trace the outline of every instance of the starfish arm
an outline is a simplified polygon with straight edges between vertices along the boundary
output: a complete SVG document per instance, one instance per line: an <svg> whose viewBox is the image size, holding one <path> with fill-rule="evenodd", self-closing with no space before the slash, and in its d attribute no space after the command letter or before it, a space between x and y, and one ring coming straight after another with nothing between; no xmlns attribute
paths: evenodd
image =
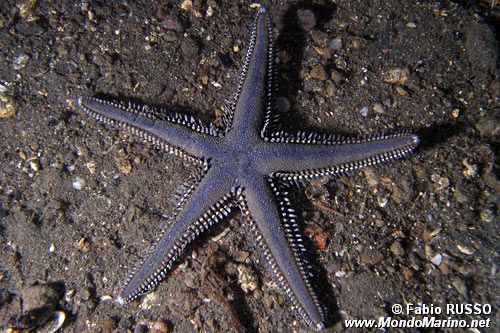
<svg viewBox="0 0 500 333"><path fill-rule="evenodd" d="M252 29L249 43L242 70L236 92L233 96L232 100L229 104L226 112L230 129L229 135L233 134L237 138L245 143L249 138L260 138L262 133L266 131L266 126L270 121L274 95L273 91L275 71L274 61L275 53L271 20L266 7L261 6ZM243 137L241 133L247 133Z"/></svg>
<svg viewBox="0 0 500 333"><path fill-rule="evenodd" d="M350 143L346 142L341 144L324 145L312 144L277 144L272 147L265 147L259 153L263 162L262 167L265 172L270 172L284 180L302 181L324 175L331 175L360 168L366 166L389 161L409 155L418 146L419 138L410 132L390 135L375 135L351 139Z"/></svg>
<svg viewBox="0 0 500 333"><path fill-rule="evenodd" d="M206 151L213 147L217 139L215 136L217 132L214 127L206 127L193 119L178 114L170 115L166 115L164 111L146 106L139 106L133 103L114 102L92 97L78 97L77 102L78 108L97 120L106 124L111 124L141 137L147 141L152 143L169 153L176 155L190 162L194 161L193 156L204 156Z"/></svg>
<svg viewBox="0 0 500 333"><path fill-rule="evenodd" d="M294 309L303 320L311 327L320 330L324 328L322 311L316 296L309 282L303 262L300 258L297 247L299 241L296 234L290 234L291 230L295 223L293 220L294 216L292 212L280 212L280 208L287 209L286 205L280 205L279 209L275 203L277 198L272 194L277 192L273 183L262 178L245 181L244 190L237 198L239 204L246 221L250 224L250 228L255 234L257 244L263 252L264 257L269 269L276 279L278 283L291 302ZM291 241L295 246L290 246Z"/></svg>
<svg viewBox="0 0 500 333"><path fill-rule="evenodd" d="M221 176L208 172L206 176L195 185L192 185L188 191L184 193L183 197L161 231L150 251L143 259L135 264L125 282L124 287L117 299L118 304L124 304L132 301L142 294L151 290L161 281L165 278L167 273L184 250L193 240L209 228L227 216L235 206L234 194L232 190L226 186L226 182L222 181L217 182L215 178Z"/></svg>

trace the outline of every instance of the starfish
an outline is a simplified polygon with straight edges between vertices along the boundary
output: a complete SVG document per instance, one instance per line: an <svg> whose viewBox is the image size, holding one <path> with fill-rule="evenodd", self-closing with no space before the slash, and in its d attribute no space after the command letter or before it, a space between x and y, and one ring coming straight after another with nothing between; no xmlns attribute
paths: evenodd
<svg viewBox="0 0 500 333"><path fill-rule="evenodd" d="M110 101L93 97L78 97L77 107L102 123L113 125L138 136L161 150L179 157L193 167L194 171L178 193L176 205L147 255L133 267L117 300L122 305L155 288L166 277L176 260L196 237L235 211L241 212L243 224L247 226L272 276L288 299L297 316L310 328L322 331L325 320L324 312L311 285L304 247L297 216L290 202L288 191L293 184L301 185L317 178L327 176L333 177L367 166L389 161L406 156L417 147L419 139L416 135L406 132L349 137L339 135L301 131L293 133L281 129L275 106L275 55L271 20L266 7L260 6L253 25L241 75L236 90L226 108L221 126L207 125L193 118L130 102Z"/></svg>

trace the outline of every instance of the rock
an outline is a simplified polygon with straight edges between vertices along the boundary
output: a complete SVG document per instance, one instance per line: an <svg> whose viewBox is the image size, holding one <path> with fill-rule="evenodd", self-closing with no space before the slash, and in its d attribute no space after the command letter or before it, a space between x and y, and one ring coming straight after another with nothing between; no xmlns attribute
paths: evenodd
<svg viewBox="0 0 500 333"><path fill-rule="evenodd" d="M402 192L398 186L395 185L392 187L391 198L395 203L400 204L403 202L403 194Z"/></svg>
<svg viewBox="0 0 500 333"><path fill-rule="evenodd" d="M475 125L475 127L479 132L480 136L483 137L492 138L492 139L500 134L500 126L498 120L492 115L487 115L479 120Z"/></svg>
<svg viewBox="0 0 500 333"><path fill-rule="evenodd" d="M364 117L367 117L369 112L369 108L370 107L366 106L364 107L360 110L360 114Z"/></svg>
<svg viewBox="0 0 500 333"><path fill-rule="evenodd" d="M443 259L443 256L439 253L435 255L430 259L431 263L435 265L435 266L439 266L441 263Z"/></svg>
<svg viewBox="0 0 500 333"><path fill-rule="evenodd" d="M397 84L394 88L396 92L397 93L401 96L406 96L408 93L402 86L398 85Z"/></svg>
<svg viewBox="0 0 500 333"><path fill-rule="evenodd" d="M395 84L404 85L407 83L410 73L408 69L404 68L395 68L397 69L392 69L388 71L388 72L384 74L384 81L388 83Z"/></svg>
<svg viewBox="0 0 500 333"><path fill-rule="evenodd" d="M13 68L14 70L18 70L23 69L26 65L30 58L28 55L23 53L16 57L13 62Z"/></svg>
<svg viewBox="0 0 500 333"><path fill-rule="evenodd" d="M0 118L8 118L14 116L16 113L16 109L14 104L11 98L5 95L0 95Z"/></svg>
<svg viewBox="0 0 500 333"><path fill-rule="evenodd" d="M467 296L467 288L464 281L459 278L454 278L452 282L453 287L462 295L465 297Z"/></svg>
<svg viewBox="0 0 500 333"><path fill-rule="evenodd" d="M500 79L494 79L496 80L492 80L489 86L492 96L497 98L500 97ZM1 94L1 90L0 92Z"/></svg>
<svg viewBox="0 0 500 333"><path fill-rule="evenodd" d="M192 0L184 0L181 4L180 6L182 10L186 11L190 11L192 9L193 5Z"/></svg>
<svg viewBox="0 0 500 333"><path fill-rule="evenodd" d="M372 106L372 108L373 112L379 114L383 114L384 112L383 105L380 103L374 103Z"/></svg>
<svg viewBox="0 0 500 333"><path fill-rule="evenodd" d="M362 264L373 265L380 263L383 259L383 256L381 252L377 250L372 250L366 249L360 256L360 261Z"/></svg>
<svg viewBox="0 0 500 333"><path fill-rule="evenodd" d="M365 178L367 182L370 187L374 187L377 186L378 182L378 179L375 174L372 168L368 167L364 169L363 170L363 171Z"/></svg>
<svg viewBox="0 0 500 333"><path fill-rule="evenodd" d="M254 291L258 286L258 281L257 277L254 273L248 266L244 265L238 265L237 269L238 275L238 281L242 289L245 293L248 293Z"/></svg>
<svg viewBox="0 0 500 333"><path fill-rule="evenodd" d="M344 76L339 72L335 70L332 70L330 77L331 77L332 81L338 84L344 80Z"/></svg>
<svg viewBox="0 0 500 333"><path fill-rule="evenodd" d="M399 257L403 256L405 252L404 249L399 241L394 241L390 248L390 249L393 254L398 257Z"/></svg>
<svg viewBox="0 0 500 333"><path fill-rule="evenodd" d="M492 210L487 208L482 208L484 209L481 209L479 214L480 218L481 221L484 222L488 223L492 222L494 218L494 214Z"/></svg>
<svg viewBox="0 0 500 333"><path fill-rule="evenodd" d="M401 274L403 275L404 279L408 281L409 280L413 277L413 271L409 268L405 266L401 266L400 269Z"/></svg>
<svg viewBox="0 0 500 333"><path fill-rule="evenodd" d="M468 179L475 177L477 173L478 168L476 164L469 163L466 158L465 160L462 160L462 164L465 168L462 173L462 174Z"/></svg>
<svg viewBox="0 0 500 333"><path fill-rule="evenodd" d="M342 42L341 38L337 38L339 37L332 39L330 43L330 48L335 51L340 51L342 48Z"/></svg>
<svg viewBox="0 0 500 333"><path fill-rule="evenodd" d="M61 296L58 291L46 284L40 284L38 285L34 285L25 289L22 294L24 311L26 312L43 308L54 309L58 303Z"/></svg>
<svg viewBox="0 0 500 333"><path fill-rule="evenodd" d="M460 252L467 255L472 255L475 251L475 250L469 247L463 245L457 244L457 247Z"/></svg>
<svg viewBox="0 0 500 333"><path fill-rule="evenodd" d="M154 323L151 330L152 333L168 333L169 331L168 323L166 321L159 319L154 322Z"/></svg>
<svg viewBox="0 0 500 333"><path fill-rule="evenodd" d="M241 263L246 261L249 256L249 253L246 251L238 250L240 251L236 251L236 253L234 255L234 260L237 262Z"/></svg>
<svg viewBox="0 0 500 333"><path fill-rule="evenodd" d="M77 177L79 176L75 177L72 183L73 188L77 190L83 190L86 185L86 180L81 177Z"/></svg>
<svg viewBox="0 0 500 333"><path fill-rule="evenodd" d="M48 320L43 324L44 325L36 330L38 333L53 333L58 332L65 322L66 316L65 312L61 311L54 311L50 317L49 316Z"/></svg>
<svg viewBox="0 0 500 333"><path fill-rule="evenodd" d="M314 65L309 72L309 74L310 78L323 81L327 79L327 75L325 69L320 65Z"/></svg>
<svg viewBox="0 0 500 333"><path fill-rule="evenodd" d="M446 177L441 177L440 175L436 174L432 174L430 178L431 178L431 180L434 184L435 190L438 191L438 192L448 188L450 184L450 182L448 178Z"/></svg>
<svg viewBox="0 0 500 333"><path fill-rule="evenodd" d="M335 96L336 90L336 88L333 82L329 80L327 82L326 92L327 96L331 97Z"/></svg>
<svg viewBox="0 0 500 333"><path fill-rule="evenodd" d="M40 284L38 285L34 285L23 290L22 294L23 308L23 313L10 318L9 325L23 330L27 330L39 327L43 327L45 323L51 324L49 323L54 316L54 311L61 297L58 291L57 291L47 284Z"/></svg>
<svg viewBox="0 0 500 333"><path fill-rule="evenodd" d="M89 241L84 237L81 237L77 243L76 242L76 247L86 253L88 253L91 249L91 245Z"/></svg>
<svg viewBox="0 0 500 333"><path fill-rule="evenodd" d="M377 202L379 206L379 207L383 208L387 205L388 201L388 196L382 195L378 195L377 198Z"/></svg>
<svg viewBox="0 0 500 333"><path fill-rule="evenodd" d="M447 265L447 260L443 260L439 267L438 267L442 275L448 275L450 272L450 268L448 264Z"/></svg>
<svg viewBox="0 0 500 333"><path fill-rule="evenodd" d="M132 164L130 160L126 158L119 158L115 159L116 166L119 171L125 175L128 175L132 170Z"/></svg>
<svg viewBox="0 0 500 333"><path fill-rule="evenodd" d="M185 37L181 42L181 51L183 55L186 59L190 59L193 57L197 56L199 51L199 48L195 40L189 37Z"/></svg>

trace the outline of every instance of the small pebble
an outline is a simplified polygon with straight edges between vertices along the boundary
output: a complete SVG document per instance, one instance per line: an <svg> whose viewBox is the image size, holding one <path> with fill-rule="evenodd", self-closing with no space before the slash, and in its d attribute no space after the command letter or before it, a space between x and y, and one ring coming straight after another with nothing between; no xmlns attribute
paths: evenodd
<svg viewBox="0 0 500 333"><path fill-rule="evenodd" d="M416 28L417 26L414 22L410 22L405 25L409 28Z"/></svg>
<svg viewBox="0 0 500 333"><path fill-rule="evenodd" d="M309 73L310 78L323 81L327 79L327 75L325 69L320 65L314 65L311 69Z"/></svg>
<svg viewBox="0 0 500 333"><path fill-rule="evenodd" d="M436 266L439 266L441 263L443 259L443 256L442 255L438 253L439 254L437 254L433 257L432 257L430 261Z"/></svg>
<svg viewBox="0 0 500 333"><path fill-rule="evenodd" d="M450 272L450 268L448 264L447 265L446 260L443 260L439 267L438 267L442 275L448 275Z"/></svg>
<svg viewBox="0 0 500 333"><path fill-rule="evenodd" d="M66 316L65 312L61 311L54 311L52 314L43 325L43 326L35 330L39 333L54 333L58 331L63 325L65 321L66 317Z"/></svg>
<svg viewBox="0 0 500 333"><path fill-rule="evenodd" d="M28 160L29 162L30 169L35 172L39 171L40 167L40 164L37 157L33 157Z"/></svg>
<svg viewBox="0 0 500 333"><path fill-rule="evenodd" d="M360 110L360 114L364 117L367 117L369 112L369 108L370 107L366 106L364 107Z"/></svg>
<svg viewBox="0 0 500 333"><path fill-rule="evenodd" d="M131 172L132 168L132 164L129 159L125 158L121 158L116 160L116 164L119 171L124 174L127 175Z"/></svg>
<svg viewBox="0 0 500 333"><path fill-rule="evenodd" d="M380 103L374 103L372 106L372 111L373 109L374 113L380 114L384 113L383 105Z"/></svg>
<svg viewBox="0 0 500 333"><path fill-rule="evenodd" d="M343 81L344 80L344 76L339 72L335 70L334 69L331 73L330 78L331 76L332 81L336 83L337 84Z"/></svg>
<svg viewBox="0 0 500 333"><path fill-rule="evenodd" d="M241 263L246 261L249 256L249 253L246 251L238 250L240 251L236 251L236 253L234 255L234 260L237 262Z"/></svg>
<svg viewBox="0 0 500 333"><path fill-rule="evenodd" d="M184 57L188 59L191 59L197 55L198 55L199 49L199 48L195 40L189 37L185 37L181 42L181 50Z"/></svg>
<svg viewBox="0 0 500 333"><path fill-rule="evenodd" d="M29 59L29 56L25 54L21 54L14 59L13 64L13 69L15 70L19 70L25 67Z"/></svg>
<svg viewBox="0 0 500 333"><path fill-rule="evenodd" d="M408 69L404 68L395 68L397 69L392 69L385 73L384 77L384 81L388 83L394 84L398 84L403 85L407 83L410 74Z"/></svg>
<svg viewBox="0 0 500 333"><path fill-rule="evenodd" d="M181 4L180 6L182 10L186 11L190 11L191 10L193 5L192 0L184 0Z"/></svg>
<svg viewBox="0 0 500 333"><path fill-rule="evenodd" d="M489 223L493 221L494 215L493 211L490 209L484 208L483 210L482 208L479 214L480 216L480 220L483 222Z"/></svg>
<svg viewBox="0 0 500 333"><path fill-rule="evenodd" d="M359 49L367 45L367 41L363 39L359 38L354 38L351 42L352 47L355 49Z"/></svg>
<svg viewBox="0 0 500 333"><path fill-rule="evenodd" d="M409 280L413 277L413 271L409 268L405 266L401 266L400 269L402 276L403 274L404 279L408 281Z"/></svg>
<svg viewBox="0 0 500 333"><path fill-rule="evenodd" d="M475 250L463 245L458 244L457 247L460 252L467 255L472 255L475 251Z"/></svg>
<svg viewBox="0 0 500 333"><path fill-rule="evenodd" d="M495 116L491 115L486 115L486 116L482 118L475 124L475 128L479 131L480 136L484 137L493 138L494 138L500 134L500 125Z"/></svg>
<svg viewBox="0 0 500 333"><path fill-rule="evenodd" d="M16 109L13 102L11 98L5 95L0 95L0 118L7 118L12 116L16 114Z"/></svg>
<svg viewBox="0 0 500 333"><path fill-rule="evenodd" d="M347 62L345 60L338 58L334 60L335 67L341 70L346 70L347 68Z"/></svg>
<svg viewBox="0 0 500 333"><path fill-rule="evenodd" d="M332 97L335 95L336 89L336 88L333 82L329 80L327 82L326 92L327 96Z"/></svg>
<svg viewBox="0 0 500 333"><path fill-rule="evenodd" d="M343 278L347 277L347 273L345 271L341 270L336 272L335 271L335 276L338 278Z"/></svg>
<svg viewBox="0 0 500 333"><path fill-rule="evenodd" d="M402 246L400 242L396 241L391 245L390 249L391 251L395 256L399 257L403 256L405 252L403 247Z"/></svg>
<svg viewBox="0 0 500 333"><path fill-rule="evenodd" d="M85 237L81 237L79 241L76 243L76 247L87 253L88 252L90 251L91 247L90 243L89 242Z"/></svg>
<svg viewBox="0 0 500 333"><path fill-rule="evenodd" d="M75 177L72 183L73 188L77 190L83 190L86 185L86 180L81 177L77 177L79 176Z"/></svg>
<svg viewBox="0 0 500 333"><path fill-rule="evenodd" d="M401 96L406 96L408 93L404 88L398 85L397 84L394 88L397 93Z"/></svg>
<svg viewBox="0 0 500 333"><path fill-rule="evenodd" d="M366 168L362 170L364 171L363 172L367 182L370 187L374 187L377 186L378 182L378 179L375 174L372 168Z"/></svg>
<svg viewBox="0 0 500 333"><path fill-rule="evenodd" d="M382 208L386 206L388 202L388 197L386 196L377 196L377 202L380 208L381 206Z"/></svg>
<svg viewBox="0 0 500 333"><path fill-rule="evenodd" d="M214 9L210 6L208 6L206 13L207 17L211 17L214 13Z"/></svg>
<svg viewBox="0 0 500 333"><path fill-rule="evenodd" d="M377 250L372 250L366 249L360 256L360 262L364 264L374 265L381 262L384 258L381 252Z"/></svg>
<svg viewBox="0 0 500 333"><path fill-rule="evenodd" d="M463 280L459 279L460 278L455 278L452 283L453 286L461 295L466 296L467 296L467 288Z"/></svg>
<svg viewBox="0 0 500 333"><path fill-rule="evenodd" d="M432 174L430 178L431 178L431 180L434 184L436 192L437 191L441 191L449 187L450 183L449 179L446 177L441 177L440 175L436 174Z"/></svg>
<svg viewBox="0 0 500 333"><path fill-rule="evenodd" d="M95 174L97 166L97 163L95 161L91 161L85 164L87 168L91 174Z"/></svg>
<svg viewBox="0 0 500 333"><path fill-rule="evenodd" d="M332 50L338 51L342 49L342 42L341 38L335 38L330 42L330 46Z"/></svg>
<svg viewBox="0 0 500 333"><path fill-rule="evenodd" d="M248 293L254 291L258 286L258 281L257 277L250 268L244 265L240 264L237 268L238 274L238 281L242 289L245 293Z"/></svg>
<svg viewBox="0 0 500 333"><path fill-rule="evenodd" d="M462 173L467 179L474 178L472 177L476 176L478 170L478 166L475 164L469 163L466 158L465 160L462 160L462 164L465 168Z"/></svg>
<svg viewBox="0 0 500 333"><path fill-rule="evenodd" d="M159 319L155 321L152 327L152 333L167 333L169 332L169 328L167 322L163 320Z"/></svg>

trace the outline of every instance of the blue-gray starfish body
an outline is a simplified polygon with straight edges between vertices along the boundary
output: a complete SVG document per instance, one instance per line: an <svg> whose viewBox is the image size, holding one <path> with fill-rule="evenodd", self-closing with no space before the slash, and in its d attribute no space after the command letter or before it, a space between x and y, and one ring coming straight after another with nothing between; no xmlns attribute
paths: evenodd
<svg viewBox="0 0 500 333"><path fill-rule="evenodd" d="M290 133L281 130L274 111L274 93L275 87L272 27L266 8L261 6L251 33L250 40L237 90L227 108L221 127L207 125L188 117L130 103L110 102L91 97L78 98L78 107L99 121L115 125L144 139L160 149L179 157L193 166L196 170L181 191L176 206L148 255L133 267L117 300L123 304L154 288L166 275L188 244L211 226L224 218L232 211L239 210L274 279L288 298L297 315L309 327L320 330L324 327L324 315L308 277L308 268L303 257L304 247L297 223L297 219L288 197L287 186L296 183L300 184L324 176L334 176L366 166L402 157L413 151L418 144L418 137L410 133L386 134L352 137L302 132Z"/></svg>

